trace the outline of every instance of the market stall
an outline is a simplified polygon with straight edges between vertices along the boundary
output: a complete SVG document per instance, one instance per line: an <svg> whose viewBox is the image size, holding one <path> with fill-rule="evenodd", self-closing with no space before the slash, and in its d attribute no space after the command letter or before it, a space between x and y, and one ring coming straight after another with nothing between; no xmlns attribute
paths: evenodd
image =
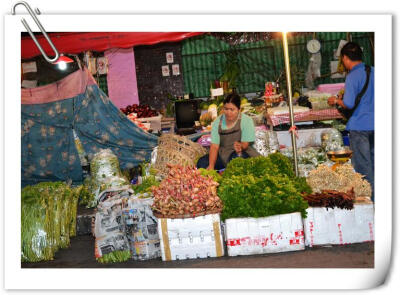
<svg viewBox="0 0 400 295"><path fill-rule="evenodd" d="M139 96L139 101L119 108L100 87L99 61L105 57L84 54L76 60L80 68L58 81L38 87L22 89L22 234L21 258L25 262L51 260L58 249L68 247L70 238L80 233L94 235L93 253L99 264L158 259L165 261L244 255L258 255L292 251L306 251L308 247L368 242L374 241L374 206L371 200L371 185L351 167L351 152L344 142L337 119L344 119L338 110L327 105L328 91L340 91L343 85L325 84L311 92L292 94L288 51L285 56L287 90L282 89L283 80L263 80L260 93L239 93L239 53L227 50L225 67L221 75L207 82L208 97L194 97L188 84L181 86L186 80L188 62L172 64L191 55L186 42L186 53L178 55L169 46L162 63L155 64L166 88L182 86L186 93L164 94L163 101L154 98L154 104L148 103L150 95ZM195 168L198 159L207 154L211 143L212 123L224 113L223 100L228 93L240 94L240 112L250 117L255 129L255 140L251 145L260 156L246 159L239 157L230 161L224 170L218 171ZM196 36L202 36L204 43L211 35L200 33L159 33L136 39L125 33L111 34L108 41L105 33L84 35L62 34L58 36L73 41L62 51L75 54L88 50L106 50L187 39ZM300 129L300 122L308 122L311 126L318 121L329 121L327 128ZM23 39L23 58L32 58L37 52ZM96 40L89 48L74 47L78 39ZM158 84L140 86L147 95L150 87L156 89L152 94L161 94ZM77 215L78 207L90 209L90 214ZM145 67L143 80L151 79L152 71ZM276 132L275 127L284 125L290 129ZM91 227L83 226L85 218L92 222ZM134 68L139 76L142 65ZM96 58L94 73L90 67Z"/></svg>

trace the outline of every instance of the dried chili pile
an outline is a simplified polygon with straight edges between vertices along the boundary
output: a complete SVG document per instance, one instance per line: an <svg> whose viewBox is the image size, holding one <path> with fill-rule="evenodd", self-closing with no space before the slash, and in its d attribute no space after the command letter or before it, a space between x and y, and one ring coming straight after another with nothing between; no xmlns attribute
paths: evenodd
<svg viewBox="0 0 400 295"><path fill-rule="evenodd" d="M354 208L354 200L355 198L353 189L345 193L333 190L323 190L319 193L315 193L306 195L303 195L303 197L308 203L312 207L321 207L332 208L337 207L341 209L345 209L350 210Z"/></svg>

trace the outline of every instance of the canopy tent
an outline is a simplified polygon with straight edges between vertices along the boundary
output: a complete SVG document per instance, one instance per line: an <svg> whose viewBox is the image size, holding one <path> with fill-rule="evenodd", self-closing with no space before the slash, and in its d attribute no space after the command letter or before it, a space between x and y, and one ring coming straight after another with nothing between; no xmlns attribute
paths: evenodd
<svg viewBox="0 0 400 295"><path fill-rule="evenodd" d="M48 33L51 40L59 52L65 54L77 54L86 51L99 51L101 52L113 48L128 48L140 45L151 45L163 42L176 42L194 36L204 34L200 32L75 32L69 32L67 33ZM35 43L30 36L24 36L21 40L21 59L27 59L32 58L41 54ZM47 41L43 35L37 35L36 37L47 55L50 56L54 56L54 53Z"/></svg>
<svg viewBox="0 0 400 295"><path fill-rule="evenodd" d="M131 168L150 159L152 150L157 144L157 136L145 132L134 124L123 114L119 110L99 88L88 71L86 69L76 71L58 82L40 87L21 90L21 154L22 186L33 184L44 181L72 180L74 182L82 182L82 169L78 152L75 145L73 130L76 132L89 159L101 149L110 148L118 158L122 169Z"/></svg>

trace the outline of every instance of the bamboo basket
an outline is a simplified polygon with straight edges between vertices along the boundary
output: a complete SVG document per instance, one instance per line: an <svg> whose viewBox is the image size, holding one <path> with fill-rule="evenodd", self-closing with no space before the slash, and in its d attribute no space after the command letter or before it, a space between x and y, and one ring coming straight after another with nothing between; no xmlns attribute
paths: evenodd
<svg viewBox="0 0 400 295"><path fill-rule="evenodd" d="M200 145L186 138L186 137L173 134L164 134L159 137L158 143L158 147L156 161L154 167L157 171L160 176L165 177L168 173L169 168L168 165L195 166L198 158L206 154L206 149Z"/></svg>

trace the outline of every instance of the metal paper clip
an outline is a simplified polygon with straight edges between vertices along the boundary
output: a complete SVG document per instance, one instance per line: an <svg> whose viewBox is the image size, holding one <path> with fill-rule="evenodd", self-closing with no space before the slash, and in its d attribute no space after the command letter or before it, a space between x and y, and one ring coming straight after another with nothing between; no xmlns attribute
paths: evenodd
<svg viewBox="0 0 400 295"><path fill-rule="evenodd" d="M17 3L12 7L12 15L15 15L15 12L16 6L21 5L25 6L25 7L39 28L51 47L55 54L55 57L51 59L47 56L45 52L37 40L28 24L24 18L21 19L21 21L33 40L45 59L50 63L52 63L58 60L59 58L59 53L58 51L48 36L45 30L36 16L36 15L37 14L41 14L38 8L36 8L36 13L33 11L29 5L29 4L24 1L21 1Z"/></svg>

